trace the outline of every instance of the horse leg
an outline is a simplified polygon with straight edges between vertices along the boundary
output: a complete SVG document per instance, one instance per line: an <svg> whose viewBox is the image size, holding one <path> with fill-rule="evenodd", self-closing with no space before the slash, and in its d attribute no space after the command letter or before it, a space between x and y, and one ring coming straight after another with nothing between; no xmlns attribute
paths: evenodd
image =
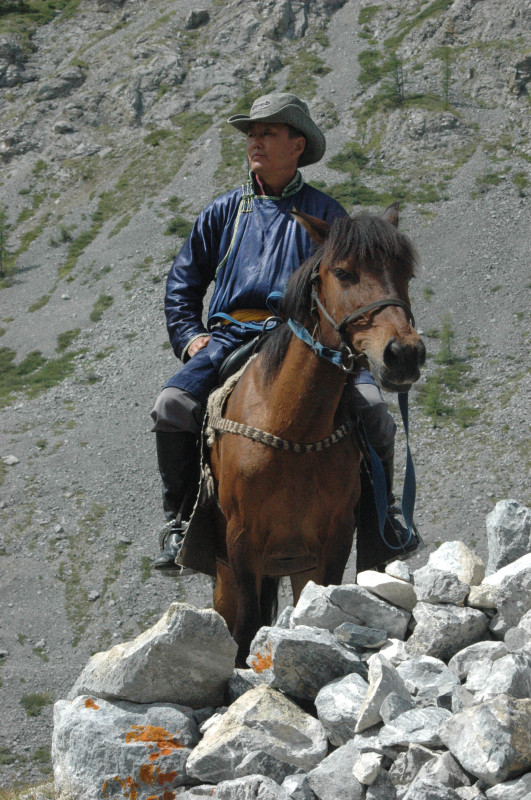
<svg viewBox="0 0 531 800"><path fill-rule="evenodd" d="M321 584L320 575L320 571L318 567L307 571L294 574L290 576L293 598L293 604L296 605L299 599L301 593L306 584L311 580L318 584Z"/></svg>
<svg viewBox="0 0 531 800"><path fill-rule="evenodd" d="M323 549L322 560L322 585L326 586L333 585L340 585L343 579L344 571L352 548L355 522L350 520L348 524L340 529L333 538L327 540Z"/></svg>
<svg viewBox="0 0 531 800"><path fill-rule="evenodd" d="M245 667L251 643L262 622L260 601L262 581L260 570L253 557L254 553L252 538L247 531L235 536L227 530L227 539L229 563L233 571L236 590L237 608L235 621L232 631L232 635L238 645L237 666Z"/></svg>
<svg viewBox="0 0 531 800"><path fill-rule="evenodd" d="M231 633L235 626L237 610L237 590L233 572L228 566L218 561L217 564L217 574L213 594L214 608L224 619Z"/></svg>

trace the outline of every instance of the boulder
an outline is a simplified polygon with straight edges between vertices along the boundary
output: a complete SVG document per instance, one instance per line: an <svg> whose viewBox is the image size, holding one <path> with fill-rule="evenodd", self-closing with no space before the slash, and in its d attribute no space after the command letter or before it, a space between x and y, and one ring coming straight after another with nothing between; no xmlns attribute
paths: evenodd
<svg viewBox="0 0 531 800"><path fill-rule="evenodd" d="M448 664L449 669L455 674L460 681L465 681L470 670L478 661L486 660L492 662L506 655L508 650L503 643L490 641L481 641L464 648L451 658Z"/></svg>
<svg viewBox="0 0 531 800"><path fill-rule="evenodd" d="M467 598L467 605L475 608L484 609L495 609L497 606L498 596L500 588L501 587L489 585L484 582L478 586L474 586L470 587L470 591Z"/></svg>
<svg viewBox="0 0 531 800"><path fill-rule="evenodd" d="M465 600L468 595L470 590L470 586L459 579L457 575L451 572L435 569L429 565L415 571L414 576L414 582L415 590L419 602L427 602L435 604L452 604L460 606L464 605Z"/></svg>
<svg viewBox="0 0 531 800"><path fill-rule="evenodd" d="M382 572L368 570L358 573L356 580L358 584L379 597L393 604L410 612L412 611L417 602L417 597L416 590L411 583Z"/></svg>
<svg viewBox="0 0 531 800"><path fill-rule="evenodd" d="M354 737L357 720L369 687L367 682L359 674L353 673L330 682L320 690L315 699L315 704L317 715L325 730L332 745L339 746L345 744Z"/></svg>
<svg viewBox="0 0 531 800"><path fill-rule="evenodd" d="M441 727L441 739L465 770L483 781L489 786L493 786L523 773L531 768L531 699L516 699L502 694L491 700L473 706L453 715Z"/></svg>
<svg viewBox="0 0 531 800"><path fill-rule="evenodd" d="M353 774L361 784L369 786L374 783L381 769L384 758L382 754L371 752L361 753L355 762L352 770Z"/></svg>
<svg viewBox="0 0 531 800"><path fill-rule="evenodd" d="M417 624L412 635L405 645L410 656L429 655L446 661L465 647L482 639L488 627L488 619L482 612L476 609L444 605L434 605L426 603L418 603L413 612L413 616Z"/></svg>
<svg viewBox="0 0 531 800"><path fill-rule="evenodd" d="M56 796L58 800L71 800L76 797L85 800L99 800L103 797L118 797L130 789L138 800L146 800L162 788L169 793L176 788L193 782L186 769L186 761L200 737L191 709L165 703L143 705L124 702L110 702L91 696L81 695L70 701L60 700L55 704L52 750Z"/></svg>
<svg viewBox="0 0 531 800"><path fill-rule="evenodd" d="M368 675L369 687L365 698L359 712L355 732L358 733L377 724L382 721L380 710L382 704L386 697L392 693L398 695L408 702L410 694L402 678L397 670L385 657L378 653L370 657L369 664L369 671Z"/></svg>
<svg viewBox="0 0 531 800"><path fill-rule="evenodd" d="M37 91L35 98L36 102L52 100L68 96L85 82L86 76L84 70L77 66L73 66L65 70L55 77L43 83Z"/></svg>
<svg viewBox="0 0 531 800"><path fill-rule="evenodd" d="M491 788L486 791L486 797L490 800L528 800L531 796L531 771L520 777L512 780L501 783Z"/></svg>
<svg viewBox="0 0 531 800"><path fill-rule="evenodd" d="M380 708L380 715L384 723L390 722L401 714L414 708L415 704L410 695L407 699L399 694L392 691L384 700Z"/></svg>
<svg viewBox="0 0 531 800"><path fill-rule="evenodd" d="M308 781L311 789L319 800L362 800L365 796L365 788L353 774L353 768L359 757L359 751L352 740L334 751L314 769L308 773Z"/></svg>
<svg viewBox="0 0 531 800"><path fill-rule="evenodd" d="M204 9L191 10L185 20L185 29L190 30L195 30L202 26L206 24L210 21L210 16L208 10Z"/></svg>
<svg viewBox="0 0 531 800"><path fill-rule="evenodd" d="M215 789L211 786L207 787L210 794L205 794L205 796L219 800L252 800L289 800L289 797L283 789L272 779L260 774L257 774L237 779L219 782Z"/></svg>
<svg viewBox="0 0 531 800"><path fill-rule="evenodd" d="M490 629L497 638L502 638L511 627L517 626L525 613L531 609L531 566L512 576L507 578L502 584L498 595L497 612L490 625Z"/></svg>
<svg viewBox="0 0 531 800"><path fill-rule="evenodd" d="M460 795L453 789L440 784L436 781L427 779L418 779L409 787L407 792L403 795L402 800L461 800Z"/></svg>
<svg viewBox="0 0 531 800"><path fill-rule="evenodd" d="M498 502L492 512L487 515L486 523L489 557L487 567L487 575L493 574L501 568L527 554L531 549L531 510L514 499L506 499Z"/></svg>
<svg viewBox="0 0 531 800"><path fill-rule="evenodd" d="M402 662L397 667L397 671L411 694L415 696L430 693L434 700L450 693L459 685L459 680L451 669L441 660L430 656L421 656L417 658Z"/></svg>
<svg viewBox="0 0 531 800"><path fill-rule="evenodd" d="M451 712L445 709L432 706L424 708L407 711L385 725L379 732L379 739L384 746L408 746L413 743L423 745L427 747L440 747L442 743L440 732L442 724L453 717Z"/></svg>
<svg viewBox="0 0 531 800"><path fill-rule="evenodd" d="M124 699L138 703L146 703L164 701L197 708L221 705L227 682L232 674L237 647L222 617L211 609L199 610L187 604L174 603L156 624L131 641L119 644L108 651L97 653L92 657L67 696L70 700L80 694L89 694L106 699Z"/></svg>
<svg viewBox="0 0 531 800"><path fill-rule="evenodd" d="M189 774L201 781L214 783L235 778L237 771L251 752L255 761L262 757L266 764L266 756L271 756L276 770L280 761L291 765L292 773L300 769L306 772L316 766L327 753L327 738L321 723L305 712L280 692L264 684L249 691L233 703L226 712L208 728L203 738L188 759L187 768Z"/></svg>
<svg viewBox="0 0 531 800"><path fill-rule="evenodd" d="M339 643L332 633L322 629L301 626L291 629L262 627L252 642L247 663L270 685L296 697L313 700L321 688L335 679L354 672L366 677L367 667L353 651Z"/></svg>
<svg viewBox="0 0 531 800"><path fill-rule="evenodd" d="M303 590L292 616L292 624L314 626L332 631L345 622L386 630L390 638L404 639L410 617L409 613L388 604L362 587L355 584L347 584L339 586L318 586L310 581Z"/></svg>
<svg viewBox="0 0 531 800"><path fill-rule="evenodd" d="M430 554L428 561L428 566L446 572L450 572L456 575L462 582L471 586L480 584L485 576L485 566L482 560L466 546L463 542L457 541L445 542L434 552Z"/></svg>
<svg viewBox="0 0 531 800"><path fill-rule="evenodd" d="M509 578L513 577L526 570L531 568L531 551L516 560L502 567L492 574L487 575L483 581L483 585L492 586L500 586Z"/></svg>
<svg viewBox="0 0 531 800"><path fill-rule="evenodd" d="M359 650L374 649L381 647L387 640L387 632L365 626L361 626L350 623L344 623L334 630L334 634L339 641L352 647Z"/></svg>
<svg viewBox="0 0 531 800"><path fill-rule="evenodd" d="M523 699L531 697L531 653L510 653L488 664L488 672L485 676L480 687L475 691L475 702L481 702L493 698L503 692L513 698ZM470 683L468 679L465 688L470 689Z"/></svg>
<svg viewBox="0 0 531 800"><path fill-rule="evenodd" d="M400 795L404 794L408 785L411 784L423 765L431 761L436 755L433 751L422 745L415 744L411 744L406 752L400 753L395 760L389 770L389 776L392 782L395 786L400 787Z"/></svg>
<svg viewBox="0 0 531 800"><path fill-rule="evenodd" d="M312 791L309 785L308 779L306 774L296 774L288 777L284 780L281 786L285 791L291 800L314 800L315 796Z"/></svg>

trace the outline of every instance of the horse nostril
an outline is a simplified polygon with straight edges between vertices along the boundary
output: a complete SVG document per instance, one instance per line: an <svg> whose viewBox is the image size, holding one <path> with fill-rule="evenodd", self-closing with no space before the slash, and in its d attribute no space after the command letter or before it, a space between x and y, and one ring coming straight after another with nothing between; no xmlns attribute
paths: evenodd
<svg viewBox="0 0 531 800"><path fill-rule="evenodd" d="M397 341L395 337L392 337L388 342L384 350L383 357L384 363L389 366L397 362L401 358L402 352L402 348L401 344Z"/></svg>

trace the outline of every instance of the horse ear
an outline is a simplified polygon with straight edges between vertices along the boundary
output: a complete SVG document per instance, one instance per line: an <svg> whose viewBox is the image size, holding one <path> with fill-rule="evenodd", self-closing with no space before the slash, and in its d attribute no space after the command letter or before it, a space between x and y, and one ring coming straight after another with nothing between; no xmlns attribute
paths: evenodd
<svg viewBox="0 0 531 800"><path fill-rule="evenodd" d="M300 211L293 207L291 210L291 214L295 219L307 232L313 241L318 244L322 244L328 236L331 226L328 222Z"/></svg>
<svg viewBox="0 0 531 800"><path fill-rule="evenodd" d="M395 202L388 206L383 215L384 220L385 219L393 225L398 228L399 220L399 204L396 200Z"/></svg>

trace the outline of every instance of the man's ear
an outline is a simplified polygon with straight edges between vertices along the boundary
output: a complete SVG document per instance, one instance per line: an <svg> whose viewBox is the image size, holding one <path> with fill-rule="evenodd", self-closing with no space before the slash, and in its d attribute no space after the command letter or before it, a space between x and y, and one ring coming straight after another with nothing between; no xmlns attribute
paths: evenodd
<svg viewBox="0 0 531 800"><path fill-rule="evenodd" d="M291 214L295 219L307 232L313 241L318 244L322 244L328 236L331 226L328 222L300 211L293 207L291 210Z"/></svg>
<svg viewBox="0 0 531 800"><path fill-rule="evenodd" d="M399 203L396 201L389 206L384 212L382 216L395 227L398 228L399 220Z"/></svg>

